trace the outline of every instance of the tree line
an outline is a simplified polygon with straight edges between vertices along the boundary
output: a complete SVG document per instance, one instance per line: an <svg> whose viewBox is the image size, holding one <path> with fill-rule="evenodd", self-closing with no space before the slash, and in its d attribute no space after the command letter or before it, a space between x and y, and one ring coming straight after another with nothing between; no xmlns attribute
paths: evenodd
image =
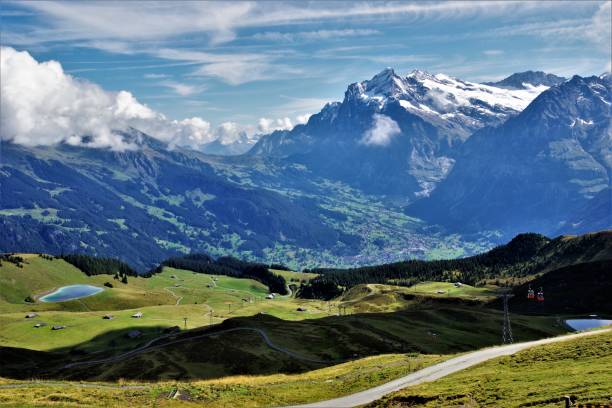
<svg viewBox="0 0 612 408"><path fill-rule="evenodd" d="M115 279L120 279L122 282L127 283L127 276L138 276L137 270L135 270L126 263L114 258L106 258L80 254L71 254L65 255L63 254L59 257L82 271L88 276L106 274L115 275Z"/></svg>
<svg viewBox="0 0 612 408"><path fill-rule="evenodd" d="M269 271L270 265L244 261L228 256L222 257L215 259L206 254L191 254L179 257L173 257L164 261L156 268L149 272L150 275L161 272L164 266L180 269L188 270L198 273L202 273L227 276L241 278L249 278L260 282L268 287L270 292L277 293L282 295L287 294L286 283L284 278Z"/></svg>
<svg viewBox="0 0 612 408"><path fill-rule="evenodd" d="M551 241L547 237L537 234L530 233L518 235L506 245L499 246L485 253L465 258L433 261L414 260L371 266L347 269L329 268L319 268L303 271L320 274L319 276L301 285L298 291L298 296L305 298L312 298L329 299L337 296L347 289L358 284L376 283L409 286L421 281L450 281L459 282L475 285L484 279L502 276L524 276L532 270L529 261L545 246Z"/></svg>

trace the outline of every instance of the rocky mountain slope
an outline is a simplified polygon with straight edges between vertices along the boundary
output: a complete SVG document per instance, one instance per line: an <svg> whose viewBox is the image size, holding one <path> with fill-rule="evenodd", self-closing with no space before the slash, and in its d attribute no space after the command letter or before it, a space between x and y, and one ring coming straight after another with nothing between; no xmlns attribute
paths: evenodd
<svg viewBox="0 0 612 408"><path fill-rule="evenodd" d="M585 78L577 76L542 93L523 112L496 128L486 128L474 134L459 150L453 170L428 199L413 204L408 210L410 214L422 217L431 222L444 224L461 231L497 229L511 235L522 231L536 231L547 233L563 231L567 228L571 232L584 232L594 227L610 227L612 220L610 185L612 173L612 84L610 74ZM595 214L589 211L597 211L598 217L592 219Z"/></svg>
<svg viewBox="0 0 612 408"><path fill-rule="evenodd" d="M290 131L280 131L262 138L249 153L255 155L278 157L303 164L316 174L346 182L369 193L389 195L410 201L429 194L441 180L445 178L455 162L454 152L473 132L486 126L498 125L523 110L546 86L528 86L524 89L512 90L463 81L443 74L434 75L416 70L403 77L388 68L366 81L352 84L348 87L343 101L326 105L320 113L313 115L307 123Z"/></svg>
<svg viewBox="0 0 612 408"><path fill-rule="evenodd" d="M309 200L291 199L269 190L242 186L220 175L194 152L176 150L170 151L159 142L135 131L130 137L138 138L138 150L120 152L63 145L52 147L28 148L8 143L2 143L2 163L0 179L2 198L0 243L3 251L31 250L55 253L84 252L107 256L118 256L144 269L172 253L184 253L197 250L213 253L230 253L237 250L263 256L263 248L273 248L279 242L305 248L329 249L339 242L349 246L353 238L326 225L320 218L320 211Z"/></svg>
<svg viewBox="0 0 612 408"><path fill-rule="evenodd" d="M496 82L487 82L484 84L501 88L516 89L527 89L533 86L543 85L549 87L558 85L568 79L552 74L548 74L541 71L527 71L513 74L508 77Z"/></svg>

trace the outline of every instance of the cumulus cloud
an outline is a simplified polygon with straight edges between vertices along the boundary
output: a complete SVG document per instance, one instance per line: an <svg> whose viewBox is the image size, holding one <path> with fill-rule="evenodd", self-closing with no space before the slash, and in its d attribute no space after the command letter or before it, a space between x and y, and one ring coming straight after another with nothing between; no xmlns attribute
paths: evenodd
<svg viewBox="0 0 612 408"><path fill-rule="evenodd" d="M75 78L65 73L61 65L55 61L38 62L27 52L3 46L0 50L0 102L1 106L0 131L2 139L29 146L63 143L93 147L107 147L117 150L136 148L116 132L135 128L173 147L182 146L197 148L217 140L224 145L244 139L253 141L253 135L279 129L290 129L292 124L289 118L275 120L263 118L257 125L244 126L233 122L226 122L216 127L200 117L194 117L181 120L173 120L141 103L129 91L109 92L95 84ZM172 84L177 86L176 93L190 95L192 89L180 89L177 82Z"/></svg>
<svg viewBox="0 0 612 408"><path fill-rule="evenodd" d="M258 132L265 134L270 133L277 130L289 130L293 128L293 125L289 117L281 118L275 120L266 118L260 118L258 125Z"/></svg>
<svg viewBox="0 0 612 408"><path fill-rule="evenodd" d="M296 118L296 124L306 124L312 115L310 114L304 114L302 115L298 115Z"/></svg>
<svg viewBox="0 0 612 408"><path fill-rule="evenodd" d="M374 120L373 126L365 132L360 142L365 145L378 146L388 146L393 138L402 132L397 122L385 115L379 114L374 114L373 118Z"/></svg>
<svg viewBox="0 0 612 408"><path fill-rule="evenodd" d="M113 133L109 123L115 122L125 126L131 120L137 119L146 120L154 119L156 115L151 109L137 102L129 92L109 93L94 84L78 80L65 74L60 64L55 61L39 63L26 52L19 52L9 47L1 47L0 54L1 91L1 121L0 129L2 138L26 145L52 144L62 142L80 144L82 136L90 136L92 146L114 146L121 149L127 147L119 136Z"/></svg>

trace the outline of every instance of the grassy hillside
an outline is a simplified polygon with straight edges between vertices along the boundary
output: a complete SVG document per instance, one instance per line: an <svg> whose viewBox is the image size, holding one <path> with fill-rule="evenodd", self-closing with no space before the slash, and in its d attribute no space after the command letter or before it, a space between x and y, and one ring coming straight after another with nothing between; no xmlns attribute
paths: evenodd
<svg viewBox="0 0 612 408"><path fill-rule="evenodd" d="M357 285L349 289L333 302L334 307L341 307L353 313L374 312L387 312L401 310L412 307L430 298L442 300L455 301L468 300L466 301L482 302L491 301L499 293L499 289L493 286L476 288L468 285L457 287L453 283L443 282L425 282L408 287L378 284Z"/></svg>
<svg viewBox="0 0 612 408"><path fill-rule="evenodd" d="M261 376L231 376L214 380L183 382L134 383L130 382L112 383L92 383L103 385L99 388L80 388L73 382L61 382L55 387L0 378L0 385L10 384L23 385L28 384L28 388L0 389L0 406L9 401L15 406L54 406L62 402L76 406L105 406L110 407L145 406L182 407L197 404L212 408L228 407L232 406L251 407L273 406L306 403L353 393L394 379L443 360L447 356L408 354L388 354L365 358L299 374L277 374ZM190 400L186 401L169 399L168 395L177 389ZM144 387L141 389L116 389L102 386L120 386Z"/></svg>
<svg viewBox="0 0 612 408"><path fill-rule="evenodd" d="M60 259L49 260L33 254L19 254L24 258L23 269L4 261L0 267L0 325L3 329L0 333L0 345L27 348L38 350L51 350L72 347L90 351L97 348L111 347L116 350L129 347L141 341L158 336L164 328L178 325L183 329L186 316L188 328L200 327L221 322L226 318L256 314L262 312L285 319L301 319L328 316L333 312L320 301L280 298L272 300L264 299L268 292L265 286L254 280L202 274L168 268L150 278L130 277L125 285L108 275L87 276L75 267ZM91 297L71 301L54 303L28 303L23 300L28 296L36 298L57 288L72 284L88 284L105 288L103 292ZM122 331L137 328L143 332L143 337L132 342L122 338ZM68 326L65 330L53 332L47 327L37 329L32 326L38 323ZM134 319L129 316L140 310L144 315L142 319ZM27 312L36 312L39 316L33 319L24 319ZM112 314L115 318L111 320L102 320L104 314ZM113 288L104 287L104 282L112 282ZM298 311L298 306L307 310Z"/></svg>
<svg viewBox="0 0 612 408"><path fill-rule="evenodd" d="M319 275L315 273L299 272L285 270L275 269L270 269L271 272L280 276L284 277L288 284L308 281L318 276Z"/></svg>
<svg viewBox="0 0 612 408"><path fill-rule="evenodd" d="M542 346L521 352L516 355L498 358L433 382L406 388L368 406L373 407L397 408L406 406L417 407L463 406L486 407L519 407L532 406L556 408L562 406L562 397L566 395L575 396L579 403L609 403L612 380L612 353L612 334L607 333L560 343Z"/></svg>
<svg viewBox="0 0 612 408"><path fill-rule="evenodd" d="M510 285L518 284L552 270L585 262L612 260L612 231L603 231L598 233L586 234L578 237L564 236L552 239L536 234L520 234L508 243L481 254L465 258L434 261L423 261L415 260L350 269L317 269L310 271L321 274L300 287L298 294L303 297L328 299L337 296L347 289L359 284L396 284L407 286L426 281L462 282L477 286L481 286L493 280Z"/></svg>
<svg viewBox="0 0 612 408"><path fill-rule="evenodd" d="M420 299L406 310L389 313L365 313L290 321L263 314L232 318L208 330L204 327L183 332L175 336L181 342L166 346L162 345L174 340L163 340L157 343L160 347L126 360L76 369L51 371L46 374L52 378L63 378L97 380L115 380L121 378L156 380L163 379L191 379L214 378L230 375L250 374L292 373L306 371L361 357L392 353L452 354L500 343L501 313L481 306L451 302ZM111 331L105 331L83 343L75 344L68 348L52 349L63 355L44 353L29 355L30 363L24 364L24 358L0 368L0 375L18 378L49 370L49 359L61 358L65 362L81 359L99 359L119 352L118 342L127 332L127 328ZM535 339L564 332L567 328L548 317L527 317L515 315L513 319L513 328L516 341ZM273 344L289 353L270 347L254 329L262 331ZM91 345L112 345L115 339L113 350L102 349L95 353ZM159 327L152 326L146 334L152 337L159 335ZM55 336L68 336L69 328L64 331L49 334ZM131 349L145 340L137 340L129 343ZM18 355L23 351L11 348L10 355Z"/></svg>
<svg viewBox="0 0 612 408"><path fill-rule="evenodd" d="M597 261L595 262L583 263L562 268L551 271L528 283L519 286L513 289L514 297L510 302L510 307L518 313L531 314L601 314L612 315L612 261ZM545 296L545 302L541 303L530 301L526 298L529 285L537 291L542 286Z"/></svg>

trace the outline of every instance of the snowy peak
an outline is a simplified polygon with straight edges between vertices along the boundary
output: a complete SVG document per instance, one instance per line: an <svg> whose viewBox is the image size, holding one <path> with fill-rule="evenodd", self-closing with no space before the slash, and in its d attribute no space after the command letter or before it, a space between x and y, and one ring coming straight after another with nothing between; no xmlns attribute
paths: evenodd
<svg viewBox="0 0 612 408"><path fill-rule="evenodd" d="M540 71L530 71L515 73L507 77L500 81L494 82L488 82L484 84L508 89L526 89L530 87L544 86L548 87L555 86L567 80L565 78Z"/></svg>
<svg viewBox="0 0 612 408"><path fill-rule="evenodd" d="M398 103L407 111L429 121L439 122L443 121L463 130L466 134L487 125L495 125L523 110L535 97L549 87L545 85L534 86L528 85L521 89L508 89L465 81L443 74L433 74L420 70L414 70L404 77L398 76L392 68L386 68L371 79L350 85L345 96L345 103L361 103L373 108L377 111L383 110L386 104Z"/></svg>
<svg viewBox="0 0 612 408"><path fill-rule="evenodd" d="M400 76L398 76L392 68L387 68L374 76L372 79L349 85L345 97L348 99L356 98L364 100L374 99L381 102L383 98L400 95L406 92L404 81Z"/></svg>
<svg viewBox="0 0 612 408"><path fill-rule="evenodd" d="M572 132L576 134L578 128L584 129L591 127L606 129L610 127L610 117L612 113L612 82L609 77L601 76L581 77L577 75L544 93L521 114L523 118L541 126L546 124L551 127L567 127L574 128ZM609 130L603 133L609 134Z"/></svg>

